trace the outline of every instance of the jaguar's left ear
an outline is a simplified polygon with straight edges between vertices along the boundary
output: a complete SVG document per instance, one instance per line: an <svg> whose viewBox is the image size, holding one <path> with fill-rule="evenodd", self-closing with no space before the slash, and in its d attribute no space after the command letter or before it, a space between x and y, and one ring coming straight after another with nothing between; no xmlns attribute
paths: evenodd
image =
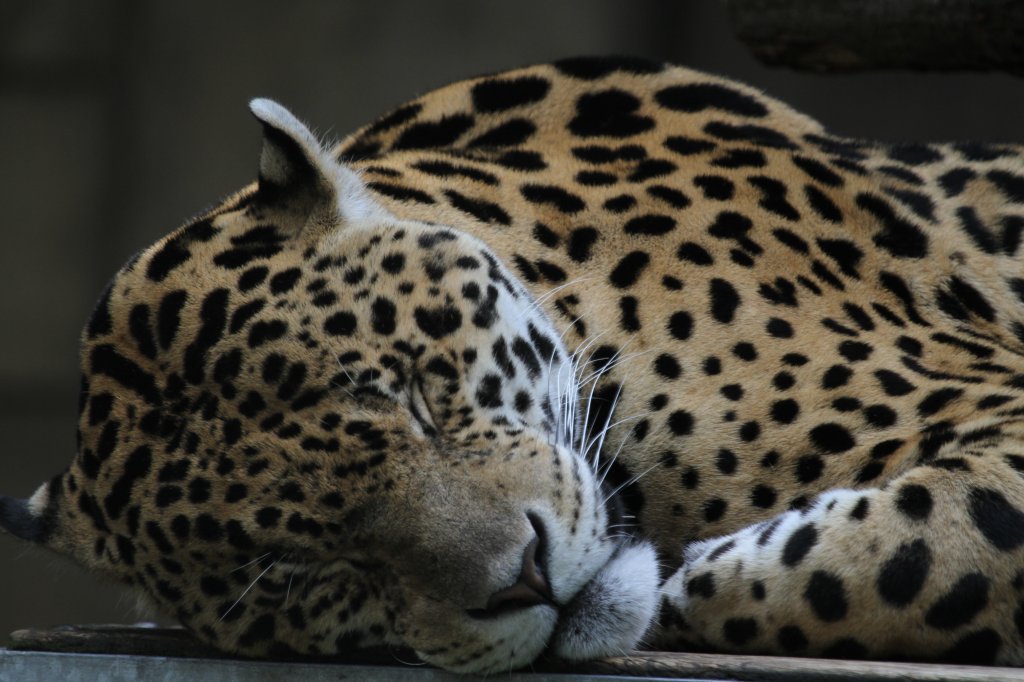
<svg viewBox="0 0 1024 682"><path fill-rule="evenodd" d="M263 143L259 163L259 198L269 204L285 204L291 211L302 210L310 217L321 211L346 220L356 220L386 215L385 211L371 197L356 174L335 159L318 141L306 126L284 107L274 101L260 98L252 100L249 106L252 113L263 124Z"/></svg>

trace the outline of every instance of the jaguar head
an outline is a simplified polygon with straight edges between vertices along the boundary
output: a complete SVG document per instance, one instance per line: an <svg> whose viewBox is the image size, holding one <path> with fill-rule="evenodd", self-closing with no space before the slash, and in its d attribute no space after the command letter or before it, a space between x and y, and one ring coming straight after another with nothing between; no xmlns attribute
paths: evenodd
<svg viewBox="0 0 1024 682"><path fill-rule="evenodd" d="M86 566L136 586L203 639L226 651L257 656L327 656L359 646L389 642L412 647L424 659L450 670L483 673L519 668L547 649L573 660L623 652L638 643L657 609L657 568L650 546L621 538L595 466L579 445L575 364L537 302L482 241L448 226L400 220L378 205L355 173L333 157L293 115L272 101L256 100L250 106L264 131L258 182L140 253L113 278L83 333L81 408L77 457L26 501L0 497L0 524L11 533L73 557Z"/></svg>

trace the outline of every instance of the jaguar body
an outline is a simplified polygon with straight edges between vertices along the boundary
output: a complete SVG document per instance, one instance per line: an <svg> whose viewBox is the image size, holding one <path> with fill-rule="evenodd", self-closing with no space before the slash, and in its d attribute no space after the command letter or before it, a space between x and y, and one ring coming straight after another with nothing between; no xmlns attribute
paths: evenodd
<svg viewBox="0 0 1024 682"><path fill-rule="evenodd" d="M888 145L845 139L749 86L678 67L630 59L574 59L460 82L422 96L327 149L288 110L262 99L250 107L264 129L258 181L137 255L111 280L83 334L79 449L70 465L26 500L1 498L0 525L139 589L203 639L227 651L252 656L322 656L377 643L407 644L427 661L460 672L496 672L526 665L545 651L574 660L623 653L635 647L1024 664L1024 148L962 143Z"/></svg>

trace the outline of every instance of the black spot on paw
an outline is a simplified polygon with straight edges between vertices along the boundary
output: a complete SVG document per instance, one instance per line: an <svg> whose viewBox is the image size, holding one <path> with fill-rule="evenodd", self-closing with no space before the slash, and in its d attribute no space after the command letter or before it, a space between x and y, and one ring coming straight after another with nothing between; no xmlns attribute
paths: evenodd
<svg viewBox="0 0 1024 682"><path fill-rule="evenodd" d="M1001 551L1012 551L1024 544L1024 513L1008 501L1004 495L998 490L974 487L969 494L969 513L972 521L988 542Z"/></svg>
<svg viewBox="0 0 1024 682"><path fill-rule="evenodd" d="M929 574L932 563L932 554L925 540L917 539L912 542L901 544L894 553L882 566L876 584L879 594L885 602L895 607L902 608L913 602L920 592ZM862 498L860 502L866 502L866 498Z"/></svg>
<svg viewBox="0 0 1024 682"><path fill-rule="evenodd" d="M731 618L724 621L722 633L725 640L731 644L738 646L743 646L758 636L758 626L756 620L749 618Z"/></svg>
<svg viewBox="0 0 1024 682"><path fill-rule="evenodd" d="M814 524L808 523L796 530L787 540L784 547L782 555L782 561L783 565L790 567L794 566L801 562L816 544L818 539L818 532Z"/></svg>
<svg viewBox="0 0 1024 682"><path fill-rule="evenodd" d="M690 596L697 596L706 598L710 598L714 596L716 591L714 575L711 573L704 573L689 580L687 584L687 594Z"/></svg>
<svg viewBox="0 0 1024 682"><path fill-rule="evenodd" d="M971 573L963 576L940 598L929 608L925 616L925 622L931 627L943 630L951 630L970 623L987 605L990 583L989 579L980 573Z"/></svg>
<svg viewBox="0 0 1024 682"><path fill-rule="evenodd" d="M826 622L836 622L846 617L848 610L848 604L844 584L838 576L818 569L811 575L803 596L819 619Z"/></svg>
<svg viewBox="0 0 1024 682"><path fill-rule="evenodd" d="M838 640L822 650L823 657L850 660L861 660L868 657L868 650L866 646L857 639L850 637L845 637Z"/></svg>
<svg viewBox="0 0 1024 682"><path fill-rule="evenodd" d="M932 497L927 488L918 484L905 484L899 489L895 503L898 510L912 520L921 521L928 518L933 507Z"/></svg>
<svg viewBox="0 0 1024 682"><path fill-rule="evenodd" d="M965 665L992 665L996 663L996 659L1002 644L1002 640L998 633L989 627L962 636L955 644L941 656L943 661Z"/></svg>
<svg viewBox="0 0 1024 682"><path fill-rule="evenodd" d="M849 517L855 520L864 520L867 516L869 509L869 502L867 497L861 497L850 512Z"/></svg>
<svg viewBox="0 0 1024 682"><path fill-rule="evenodd" d="M809 643L808 639L802 630L797 625L787 625L779 629L777 639L779 645L783 651L790 653L798 652L806 649Z"/></svg>

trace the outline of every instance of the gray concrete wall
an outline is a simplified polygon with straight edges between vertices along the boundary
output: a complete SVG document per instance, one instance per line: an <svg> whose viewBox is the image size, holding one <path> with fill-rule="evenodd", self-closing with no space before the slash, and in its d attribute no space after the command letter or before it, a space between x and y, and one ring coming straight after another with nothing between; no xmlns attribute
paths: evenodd
<svg viewBox="0 0 1024 682"><path fill-rule="evenodd" d="M78 332L105 280L130 254L254 177L259 132L244 106L253 95L277 97L322 131L339 136L413 95L461 77L569 55L627 53L672 61L741 78L785 99L847 135L888 139L1019 139L1024 136L1024 81L1000 75L919 75L811 76L760 68L731 35L718 0L514 0L386 0L339 2L256 0L231 4L186 0L3 0L0 4L0 464L0 490L22 496L65 465L73 455ZM22 625L133 620L133 599L56 558L0 536L0 635Z"/></svg>

